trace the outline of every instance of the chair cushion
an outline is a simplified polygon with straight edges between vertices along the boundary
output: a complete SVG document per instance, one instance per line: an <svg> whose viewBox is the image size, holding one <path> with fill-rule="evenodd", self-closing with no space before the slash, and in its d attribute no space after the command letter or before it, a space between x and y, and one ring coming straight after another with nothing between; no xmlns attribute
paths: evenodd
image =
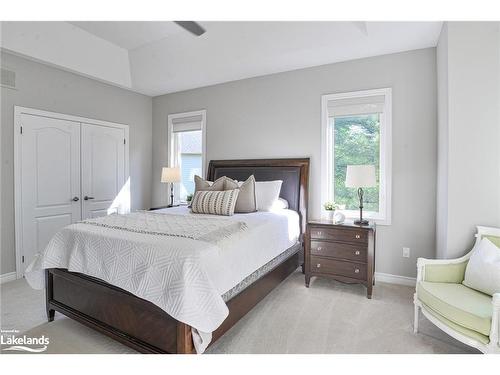
<svg viewBox="0 0 500 375"><path fill-rule="evenodd" d="M500 237L498 236L488 235L484 235L483 238L487 238L488 239L494 244L498 247L500 248Z"/></svg>
<svg viewBox="0 0 500 375"><path fill-rule="evenodd" d="M425 281L431 282L452 283L460 283L464 280L464 276L468 260L461 263L451 264L425 264Z"/></svg>
<svg viewBox="0 0 500 375"><path fill-rule="evenodd" d="M469 329L455 323L445 318L441 315L436 312L426 305L424 304L426 308L426 311L442 323L449 327L453 330L462 334L470 338L480 342L483 344L487 345L490 341L489 337L478 332Z"/></svg>
<svg viewBox="0 0 500 375"><path fill-rule="evenodd" d="M491 328L492 308L492 298L485 294L476 291L461 284L449 283L440 283L420 281L417 286L417 296L423 303L445 318L457 324L485 335L489 336Z"/></svg>

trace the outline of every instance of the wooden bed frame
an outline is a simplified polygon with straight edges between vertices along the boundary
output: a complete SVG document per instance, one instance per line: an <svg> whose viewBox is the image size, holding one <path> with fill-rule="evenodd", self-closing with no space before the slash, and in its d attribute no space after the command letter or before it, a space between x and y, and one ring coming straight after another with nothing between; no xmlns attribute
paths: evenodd
<svg viewBox="0 0 500 375"><path fill-rule="evenodd" d="M48 269L46 273L46 308L48 321L52 321L57 311L114 339L142 353L172 353L185 354L195 353L190 326L174 319L159 307L124 290L92 277L62 269ZM224 175L241 181L253 174L257 181L276 180L283 180L281 196L289 202L290 208L295 210L300 214L301 234L301 250L303 246L302 236L305 231L307 219L308 182L309 170L309 159L259 159L255 160L230 160L210 161L207 178L213 180ZM213 334L212 343L218 339L270 292L298 267L302 254L298 250L278 266L250 285L227 302L229 316Z"/></svg>

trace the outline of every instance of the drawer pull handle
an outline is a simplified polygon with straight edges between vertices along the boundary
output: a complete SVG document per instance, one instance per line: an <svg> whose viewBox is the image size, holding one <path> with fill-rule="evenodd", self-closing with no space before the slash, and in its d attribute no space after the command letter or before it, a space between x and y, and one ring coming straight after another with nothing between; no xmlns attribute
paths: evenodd
<svg viewBox="0 0 500 375"><path fill-rule="evenodd" d="M360 235L358 234L356 234L355 237L356 239L360 239Z"/></svg>
<svg viewBox="0 0 500 375"><path fill-rule="evenodd" d="M317 232L319 236L322 236L323 234L323 232L321 231L319 231Z"/></svg>
<svg viewBox="0 0 500 375"><path fill-rule="evenodd" d="M316 267L319 268L320 268L321 264L318 263Z"/></svg>
<svg viewBox="0 0 500 375"><path fill-rule="evenodd" d="M319 251L321 251L323 249L320 245L317 249Z"/></svg>
<svg viewBox="0 0 500 375"><path fill-rule="evenodd" d="M359 256L360 255L360 251L358 250L356 250L355 253L356 256Z"/></svg>
<svg viewBox="0 0 500 375"><path fill-rule="evenodd" d="M359 273L359 269L357 267L354 271L355 273Z"/></svg>

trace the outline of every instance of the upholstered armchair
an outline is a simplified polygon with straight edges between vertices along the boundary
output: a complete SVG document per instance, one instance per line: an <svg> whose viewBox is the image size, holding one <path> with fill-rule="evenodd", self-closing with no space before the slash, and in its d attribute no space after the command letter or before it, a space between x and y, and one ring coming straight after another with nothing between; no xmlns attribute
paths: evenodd
<svg viewBox="0 0 500 375"><path fill-rule="evenodd" d="M472 289L462 284L467 264L475 248L461 258L453 259L443 259L435 260L419 258L417 262L417 271L416 292L414 296L414 333L418 333L419 311L430 321L439 328L462 343L478 349L484 353L500 353L500 293L496 293L491 296ZM500 240L500 228L495 228L478 226L475 247L479 244L482 237L492 238L496 241Z"/></svg>

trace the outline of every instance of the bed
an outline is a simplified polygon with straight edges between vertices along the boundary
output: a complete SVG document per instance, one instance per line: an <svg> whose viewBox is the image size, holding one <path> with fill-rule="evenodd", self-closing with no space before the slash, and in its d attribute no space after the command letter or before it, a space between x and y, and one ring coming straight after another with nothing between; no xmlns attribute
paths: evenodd
<svg viewBox="0 0 500 375"><path fill-rule="evenodd" d="M309 163L309 159L260 159L254 160L218 160L209 162L207 179L212 181L222 176L226 176L242 181L254 174L257 181L283 180L280 196L288 202L290 208L277 214L267 213L246 214L245 219L235 215L232 221L249 227L248 233L254 236L234 242L232 251L224 251L224 245L211 247L207 241L206 249L197 249L196 254L220 254L198 257L203 270L182 276L200 288L186 287L178 295L190 296L190 306L182 308L182 314L173 308L178 300L169 300L162 305L162 291L154 276L145 281L140 279L140 289L121 288L131 277L119 275L107 282L89 272L70 272L66 269L45 267L46 308L48 320L53 321L55 310L98 331L142 353L173 353L184 354L201 352L219 338L300 265L303 258L303 234L306 228ZM93 246L96 254L100 252L104 254L99 262L104 264L107 249L101 249L101 245L113 241L108 235L100 242L91 238L90 234L78 234ZM115 240L115 252L119 252L131 246L134 238L131 233L121 232L120 238ZM167 212L154 212L161 219L167 215L178 215L176 221L186 218L188 226L191 219L185 208L171 209ZM259 243L259 237L276 238L274 251L262 251L266 243ZM183 249L182 241L195 244L192 239L180 238L171 240L172 247ZM240 270L231 270L239 258L251 252L253 256L240 263ZM162 272L162 277L175 286L175 272ZM275 235L285 230L288 225L288 239ZM149 298L155 288L159 290L159 297ZM92 255L87 255L83 263L90 264ZM292 236L290 228L296 225L298 231ZM157 258L168 265L168 258ZM208 274L205 279L197 274ZM94 231L108 229L95 227ZM117 260L111 260L109 264L115 264ZM125 256L119 253L118 260ZM196 322L191 325L185 322Z"/></svg>

